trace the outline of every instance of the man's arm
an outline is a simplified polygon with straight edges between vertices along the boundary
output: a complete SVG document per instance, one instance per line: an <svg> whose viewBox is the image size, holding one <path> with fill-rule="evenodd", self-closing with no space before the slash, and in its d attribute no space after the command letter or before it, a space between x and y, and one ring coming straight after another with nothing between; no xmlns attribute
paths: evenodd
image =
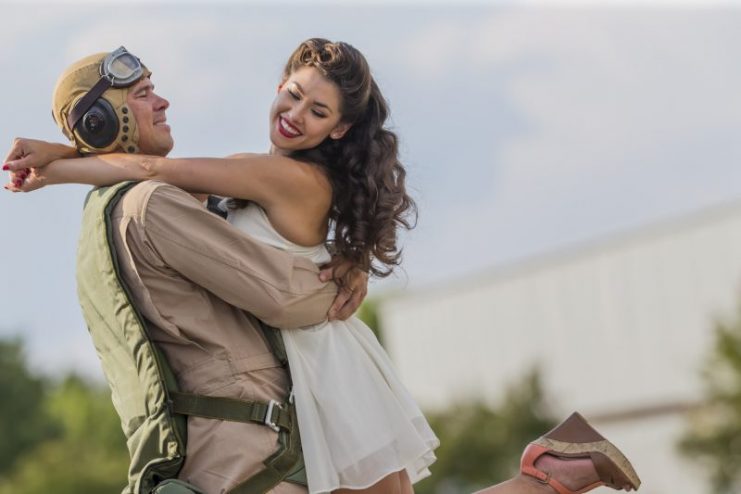
<svg viewBox="0 0 741 494"><path fill-rule="evenodd" d="M328 310L337 293L336 284L322 282L319 278L319 268L309 260L280 250L253 239L206 210L199 202L185 192L175 187L157 183L145 183L130 191L124 198L124 213L133 216L142 226L146 242L164 265L210 291L223 300L250 313L271 326L287 329L316 324L326 319Z"/></svg>

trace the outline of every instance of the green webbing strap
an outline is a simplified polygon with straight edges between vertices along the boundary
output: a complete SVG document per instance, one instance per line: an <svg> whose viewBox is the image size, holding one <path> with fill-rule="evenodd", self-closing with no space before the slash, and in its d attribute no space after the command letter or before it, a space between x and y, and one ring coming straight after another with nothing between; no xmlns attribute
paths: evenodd
<svg viewBox="0 0 741 494"><path fill-rule="evenodd" d="M290 372L288 368L288 360L281 332L279 329L273 328L260 321L259 321L262 332L273 354L284 369L286 369L289 380L289 389L291 385L291 381Z"/></svg>
<svg viewBox="0 0 741 494"><path fill-rule="evenodd" d="M295 474L296 465L302 458L302 452L298 428L294 427L291 431L280 431L278 439L279 446L278 451L264 461L266 468L230 490L227 494L262 494L268 492L277 485L287 479L287 475ZM291 419L295 423L296 419L295 406L289 406Z"/></svg>
<svg viewBox="0 0 741 494"><path fill-rule="evenodd" d="M230 398L195 395L172 391L170 395L170 406L173 413L240 422L253 422L269 426L278 432L278 450L264 461L265 468L231 490L227 494L263 494L285 480L287 476L293 474L301 457L302 453L296 419L295 407L293 403L281 405L274 401L268 403L244 401Z"/></svg>
<svg viewBox="0 0 741 494"><path fill-rule="evenodd" d="M170 391L170 403L172 411L179 414L197 416L207 418L239 422L253 422L284 430L291 431L294 424L291 412L294 404L282 405L274 401L268 403L247 401L223 397L215 397Z"/></svg>

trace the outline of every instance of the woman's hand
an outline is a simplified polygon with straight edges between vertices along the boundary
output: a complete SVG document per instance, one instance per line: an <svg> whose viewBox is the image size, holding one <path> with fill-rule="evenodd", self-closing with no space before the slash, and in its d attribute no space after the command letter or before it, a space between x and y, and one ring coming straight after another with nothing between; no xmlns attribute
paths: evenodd
<svg viewBox="0 0 741 494"><path fill-rule="evenodd" d="M323 266L319 276L322 281L329 281L334 280L339 288L338 293L328 313L328 320L345 320L355 313L367 295L368 273L360 269L353 263L335 256L328 264Z"/></svg>
<svg viewBox="0 0 741 494"><path fill-rule="evenodd" d="M70 146L38 140L22 138L15 138L4 161L3 171L19 172L25 169L37 168L41 168L58 159L80 157L75 148Z"/></svg>
<svg viewBox="0 0 741 494"><path fill-rule="evenodd" d="M46 167L42 168L28 168L15 172L10 172L10 177L9 182L5 185L5 189L14 192L30 192L41 188L48 184L47 183L45 172Z"/></svg>
<svg viewBox="0 0 741 494"><path fill-rule="evenodd" d="M18 138L13 141L11 148L4 161L3 170L10 172L10 179L5 188L14 192L28 192L41 188L46 184L45 175L42 169L52 162L58 159L75 157L79 156L75 148L70 146L38 140Z"/></svg>

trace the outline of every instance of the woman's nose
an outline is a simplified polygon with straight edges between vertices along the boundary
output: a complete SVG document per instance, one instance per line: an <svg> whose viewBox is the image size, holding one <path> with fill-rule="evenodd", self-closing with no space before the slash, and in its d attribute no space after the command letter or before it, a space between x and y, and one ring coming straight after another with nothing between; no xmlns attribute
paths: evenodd
<svg viewBox="0 0 741 494"><path fill-rule="evenodd" d="M309 109L307 102L301 101L294 105L289 113L290 118L297 123L302 123L306 113Z"/></svg>
<svg viewBox="0 0 741 494"><path fill-rule="evenodd" d="M303 121L303 111L299 108L293 108L288 114L288 119L295 123L302 123Z"/></svg>

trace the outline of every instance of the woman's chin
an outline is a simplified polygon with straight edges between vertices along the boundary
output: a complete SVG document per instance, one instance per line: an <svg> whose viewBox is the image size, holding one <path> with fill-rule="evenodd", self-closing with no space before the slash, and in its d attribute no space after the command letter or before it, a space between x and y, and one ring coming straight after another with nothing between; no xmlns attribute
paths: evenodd
<svg viewBox="0 0 741 494"><path fill-rule="evenodd" d="M293 152L308 149L312 146L307 146L305 143L297 142L296 143L292 142L288 139L282 136L275 136L271 135L270 140L271 138L272 149L274 154L289 154Z"/></svg>
<svg viewBox="0 0 741 494"><path fill-rule="evenodd" d="M271 137L271 149L270 153L278 155L288 155L295 151L292 147L288 146L284 143Z"/></svg>

